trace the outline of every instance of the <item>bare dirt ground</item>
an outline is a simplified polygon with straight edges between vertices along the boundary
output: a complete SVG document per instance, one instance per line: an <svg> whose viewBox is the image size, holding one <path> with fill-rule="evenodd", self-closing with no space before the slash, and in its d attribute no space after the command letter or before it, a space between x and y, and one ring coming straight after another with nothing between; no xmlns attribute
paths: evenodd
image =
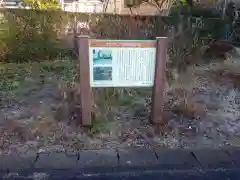
<svg viewBox="0 0 240 180"><path fill-rule="evenodd" d="M50 62L16 65L18 64L0 64L0 71L1 75L0 84L0 154L5 153L23 153L30 149L38 151L75 151L83 149L110 148L134 146L141 147L192 148L212 147L235 146L240 146L240 129L239 106L240 101L239 84L239 76L240 62L225 62L191 68L177 79L169 84L166 89L166 98L164 118L165 124L155 130L148 122L151 99L151 89L108 89L94 90L96 103L95 108L96 119L91 129L85 129L78 124L79 112L75 110L71 111L73 99L67 100L69 88L77 86L77 69L72 60L67 59Z"/></svg>

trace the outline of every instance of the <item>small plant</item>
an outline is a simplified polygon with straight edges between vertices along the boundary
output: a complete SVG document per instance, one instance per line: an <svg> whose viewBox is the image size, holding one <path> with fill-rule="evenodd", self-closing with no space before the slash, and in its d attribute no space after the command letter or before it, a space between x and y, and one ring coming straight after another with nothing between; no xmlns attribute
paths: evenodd
<svg viewBox="0 0 240 180"><path fill-rule="evenodd" d="M180 74L180 79L176 80L170 87L169 91L173 93L177 98L177 105L176 103L174 109L175 113L176 113L189 118L195 118L200 116L201 117L204 115L206 110L205 105L196 102L193 92L193 89L197 86L197 82L198 82L197 78L191 78L194 77L193 72L190 70L191 71L181 75Z"/></svg>
<svg viewBox="0 0 240 180"><path fill-rule="evenodd" d="M96 117L93 122L92 125L92 127L90 128L88 133L91 135L92 135L105 132L107 130L107 126L109 123L109 122L106 118L102 117Z"/></svg>
<svg viewBox="0 0 240 180"><path fill-rule="evenodd" d="M133 102L133 98L128 97L124 97L120 99L118 103L119 106L131 106Z"/></svg>

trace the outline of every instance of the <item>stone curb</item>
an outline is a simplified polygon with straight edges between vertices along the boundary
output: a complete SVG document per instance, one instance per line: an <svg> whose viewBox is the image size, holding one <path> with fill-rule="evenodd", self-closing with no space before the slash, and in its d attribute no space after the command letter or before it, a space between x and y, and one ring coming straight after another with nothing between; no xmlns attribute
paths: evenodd
<svg viewBox="0 0 240 180"><path fill-rule="evenodd" d="M30 176L30 174L37 173L58 174L58 171L75 173L82 174L111 173L116 172L120 173L124 172L147 171L184 171L189 170L199 172L206 172L210 169L240 169L240 148L218 149L207 149L185 150L175 149L177 150L169 149L157 149L131 148L129 149L116 149L85 150L74 153L61 152L39 153L35 153L30 151L20 155L0 155L0 177L10 176L15 175L20 176L18 175Z"/></svg>

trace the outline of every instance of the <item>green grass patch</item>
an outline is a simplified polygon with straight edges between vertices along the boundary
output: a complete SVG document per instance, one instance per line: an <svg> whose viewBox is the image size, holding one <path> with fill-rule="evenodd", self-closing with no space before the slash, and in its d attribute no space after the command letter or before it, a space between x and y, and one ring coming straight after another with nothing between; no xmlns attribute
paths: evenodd
<svg viewBox="0 0 240 180"><path fill-rule="evenodd" d="M49 61L44 61L39 63L35 62L36 63L23 63L19 64L13 63L1 63L0 66L0 93L4 93L4 94L13 92L17 92L18 90L24 88L22 89L27 88L31 86L35 86L37 84L44 78L54 77L59 80L65 81L68 83L75 81L77 81L78 77L78 75L76 65L73 60L69 59L65 59L61 60Z"/></svg>

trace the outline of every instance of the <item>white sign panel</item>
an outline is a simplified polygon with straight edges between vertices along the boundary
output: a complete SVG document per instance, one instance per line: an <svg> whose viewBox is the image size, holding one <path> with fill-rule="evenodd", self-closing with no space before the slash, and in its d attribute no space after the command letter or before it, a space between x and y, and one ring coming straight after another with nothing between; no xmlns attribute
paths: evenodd
<svg viewBox="0 0 240 180"><path fill-rule="evenodd" d="M90 72L90 81L91 87L152 87L154 83L155 66L156 56L156 41L146 40L90 40L89 45Z"/></svg>

